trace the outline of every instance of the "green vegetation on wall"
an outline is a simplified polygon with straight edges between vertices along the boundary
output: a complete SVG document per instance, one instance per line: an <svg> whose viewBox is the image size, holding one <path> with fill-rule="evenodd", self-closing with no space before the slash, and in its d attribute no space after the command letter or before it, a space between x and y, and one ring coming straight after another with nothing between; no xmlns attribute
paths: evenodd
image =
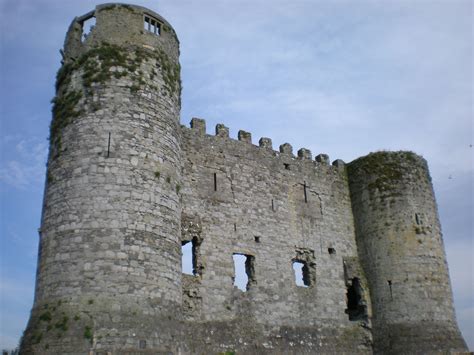
<svg viewBox="0 0 474 355"><path fill-rule="evenodd" d="M53 117L50 129L50 138L57 155L61 149L61 138L62 130L76 118L85 112L76 108L85 93L85 99L92 97L94 86L106 84L112 77L119 79L125 76L129 76L133 83L129 88L132 93L136 93L146 85L148 80L150 87L157 91L158 87L152 84L157 73L154 67L149 78L145 78L141 66L145 61L156 60L156 69L161 70L165 90L161 93L171 96L176 95L180 96L181 89L180 66L171 61L164 51L160 50L153 51L137 47L131 51L116 45L104 43L102 45L91 49L79 57L76 61L64 64L59 70L56 77L56 84L57 96L52 100L53 106ZM82 89L71 89L70 85L73 74L80 71L82 80ZM95 112L100 108L98 102L93 102L89 105Z"/></svg>

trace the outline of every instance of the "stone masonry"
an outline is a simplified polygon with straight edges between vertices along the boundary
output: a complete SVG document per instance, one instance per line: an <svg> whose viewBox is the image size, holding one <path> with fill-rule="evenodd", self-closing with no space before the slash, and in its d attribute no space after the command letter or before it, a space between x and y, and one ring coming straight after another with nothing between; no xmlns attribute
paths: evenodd
<svg viewBox="0 0 474 355"><path fill-rule="evenodd" d="M229 129L220 123L214 135L207 134L205 120L193 118L190 129L180 125L180 87L179 42L171 25L155 12L135 5L105 4L73 20L66 37L62 65L57 78L39 248L35 298L31 316L21 344L21 354L399 354L461 353L468 350L456 324L442 235L426 160L410 152L375 152L347 164L321 153L314 158L307 148L294 153L291 144L283 144L275 152L270 138L261 138L255 146L249 132L239 131L237 140L229 138ZM235 270L233 255L243 255L248 282L244 291L234 286ZM192 244L193 275L182 274L182 246ZM293 264L301 265L303 285L296 285ZM87 24L95 19L95 27L86 34Z"/></svg>

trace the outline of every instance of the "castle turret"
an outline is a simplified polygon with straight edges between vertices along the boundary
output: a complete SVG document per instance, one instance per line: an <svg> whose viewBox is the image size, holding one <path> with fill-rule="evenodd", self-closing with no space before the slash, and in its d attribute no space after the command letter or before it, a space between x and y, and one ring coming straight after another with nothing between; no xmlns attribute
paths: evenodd
<svg viewBox="0 0 474 355"><path fill-rule="evenodd" d="M58 73L53 107L47 175L40 236L39 257L34 306L22 344L22 353L87 353L93 348L105 353L119 349L123 351L176 351L173 346L181 315L181 300L180 183L180 133L179 129L180 89L179 42L170 24L157 14L145 8L121 4L106 4L73 21L67 34L63 53L63 64ZM94 20L96 24L86 33Z"/></svg>
<svg viewBox="0 0 474 355"><path fill-rule="evenodd" d="M427 165L424 159L410 152L379 152L357 159L348 166L352 205L355 222L358 253L368 279L372 301L374 346L375 353L391 354L430 353L437 351L467 350L457 326L453 306L452 294L437 209Z"/></svg>

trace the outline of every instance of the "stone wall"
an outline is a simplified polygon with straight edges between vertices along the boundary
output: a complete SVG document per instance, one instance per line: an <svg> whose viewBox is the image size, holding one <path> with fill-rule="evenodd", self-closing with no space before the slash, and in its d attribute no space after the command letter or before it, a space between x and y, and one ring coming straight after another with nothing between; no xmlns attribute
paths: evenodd
<svg viewBox="0 0 474 355"><path fill-rule="evenodd" d="M330 164L328 155L320 154L313 160L310 150L300 149L294 157L291 145L285 143L275 152L269 138L261 138L254 146L250 132L239 131L238 140L230 139L227 127L217 124L215 135L206 134L205 120L193 119L189 129L179 124L181 89L178 40L172 27L156 13L138 6L105 4L72 22L65 40L63 63L57 75L41 230L34 306L21 346L22 354L304 354L327 353L350 354L435 352L466 349L455 322L449 280L434 196L424 160L410 153L376 153L352 162L348 167L339 159ZM244 255L248 284L244 291L235 286L234 254ZM182 274L182 244L192 243L194 275ZM303 285L297 285L292 264L301 265ZM84 38L84 27L89 19L96 18L96 26Z"/></svg>
<svg viewBox="0 0 474 355"><path fill-rule="evenodd" d="M294 353L309 352L370 351L370 332L358 322L350 321L345 311L347 307L346 296L347 288L344 270L344 258L351 258L357 263L357 251L346 174L344 165L332 166L324 159L312 160L310 151L300 150L297 157L293 156L291 146L287 144L280 147L280 152L273 151L270 139L262 138L259 146L252 145L250 133L239 131L239 140L230 139L226 128L222 125L216 126L216 135L206 135L204 120L193 119L191 129L182 128L183 163L182 214L184 240L191 240L194 235L200 239L196 257L201 266L195 276L184 276L195 280L191 283L183 283L183 295L192 299L194 305L187 315L188 319L199 322L202 335L197 339L210 338L211 348L216 349L216 343L227 349L251 351L234 338L220 334L223 327L215 325L227 322L241 324L243 329L250 327L249 334L239 337L261 339L259 350L289 352L294 345ZM249 256L252 265L246 292L233 285L234 271L233 253ZM298 260L308 267L308 287L296 286L292 264ZM194 234L185 227L187 219L200 227ZM292 340L281 332L287 328L293 332ZM348 333L354 334L349 341ZM210 329L219 329L212 334Z"/></svg>
<svg viewBox="0 0 474 355"><path fill-rule="evenodd" d="M375 353L387 353L418 352L427 353L442 349L446 350L453 349L461 350L467 348L456 325L448 271L436 204L426 161L422 158L410 152L378 152L356 160L349 164L349 178L359 254L369 282L372 301Z"/></svg>
<svg viewBox="0 0 474 355"><path fill-rule="evenodd" d="M41 230L40 251L34 308L25 335L22 348L23 353L85 353L91 348L106 351L144 348L167 351L177 349L174 338L179 331L181 296L180 259L181 209L177 187L181 182L181 149L179 124L180 94L178 44L173 31L162 31L160 36L144 31L143 8L109 5L96 8L97 25L85 40L81 39L81 20L74 21L66 39L64 62L57 79L57 95L54 100L46 183Z"/></svg>

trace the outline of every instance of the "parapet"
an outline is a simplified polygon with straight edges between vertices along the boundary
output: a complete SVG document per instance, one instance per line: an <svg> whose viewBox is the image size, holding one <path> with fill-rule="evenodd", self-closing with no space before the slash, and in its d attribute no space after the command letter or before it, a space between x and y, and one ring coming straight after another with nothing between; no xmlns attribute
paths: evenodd
<svg viewBox="0 0 474 355"><path fill-rule="evenodd" d="M105 43L113 45L126 46L140 46L152 50L160 48L177 60L179 53L177 36L171 25L160 15L150 10L140 6L116 3L100 4L93 10L73 20L66 36L63 55L65 61L77 58L88 50Z"/></svg>
<svg viewBox="0 0 474 355"><path fill-rule="evenodd" d="M329 156L326 154L319 154L313 159L311 150L304 148L300 148L297 152L296 158L293 153L293 146L289 143L284 143L279 146L279 151L274 151L273 146L272 139L267 137L261 137L258 142L258 146L254 146L252 143L252 134L244 130L239 130L237 134L237 141L253 146L256 148L261 148L261 153L269 154L294 161L295 164L298 160L301 164L305 164L308 162L312 162L315 168L322 167L332 168L337 171L345 171L346 164L342 159L336 159L331 165ZM206 133L206 123L205 119L193 117L190 122L190 128L197 136L206 137L211 137L213 136ZM215 125L215 137L220 138L229 139L229 143L236 140L229 137L229 128L220 123ZM189 129L182 124L181 129ZM290 170L288 167L286 170ZM284 165L288 166L289 164Z"/></svg>
<svg viewBox="0 0 474 355"><path fill-rule="evenodd" d="M244 142L249 143L251 144L252 142L251 137L251 133L241 130L239 130L238 135L238 140Z"/></svg>
<svg viewBox="0 0 474 355"><path fill-rule="evenodd" d="M273 150L272 144L272 140L270 138L262 137L259 141L259 146L262 148L266 148L268 149Z"/></svg>
<svg viewBox="0 0 474 355"><path fill-rule="evenodd" d="M305 148L300 148L302 149L298 150L298 158L303 159L311 160L312 159L312 155L310 150Z"/></svg>
<svg viewBox="0 0 474 355"><path fill-rule="evenodd" d="M222 124L217 124L216 126L215 133L216 131L216 136L221 137L228 138L229 136L229 128Z"/></svg>
<svg viewBox="0 0 474 355"><path fill-rule="evenodd" d="M191 122L190 123L190 127L194 130L200 135L205 135L206 133L206 123L204 119L196 118L192 118ZM217 126L216 128L216 133L217 131Z"/></svg>

